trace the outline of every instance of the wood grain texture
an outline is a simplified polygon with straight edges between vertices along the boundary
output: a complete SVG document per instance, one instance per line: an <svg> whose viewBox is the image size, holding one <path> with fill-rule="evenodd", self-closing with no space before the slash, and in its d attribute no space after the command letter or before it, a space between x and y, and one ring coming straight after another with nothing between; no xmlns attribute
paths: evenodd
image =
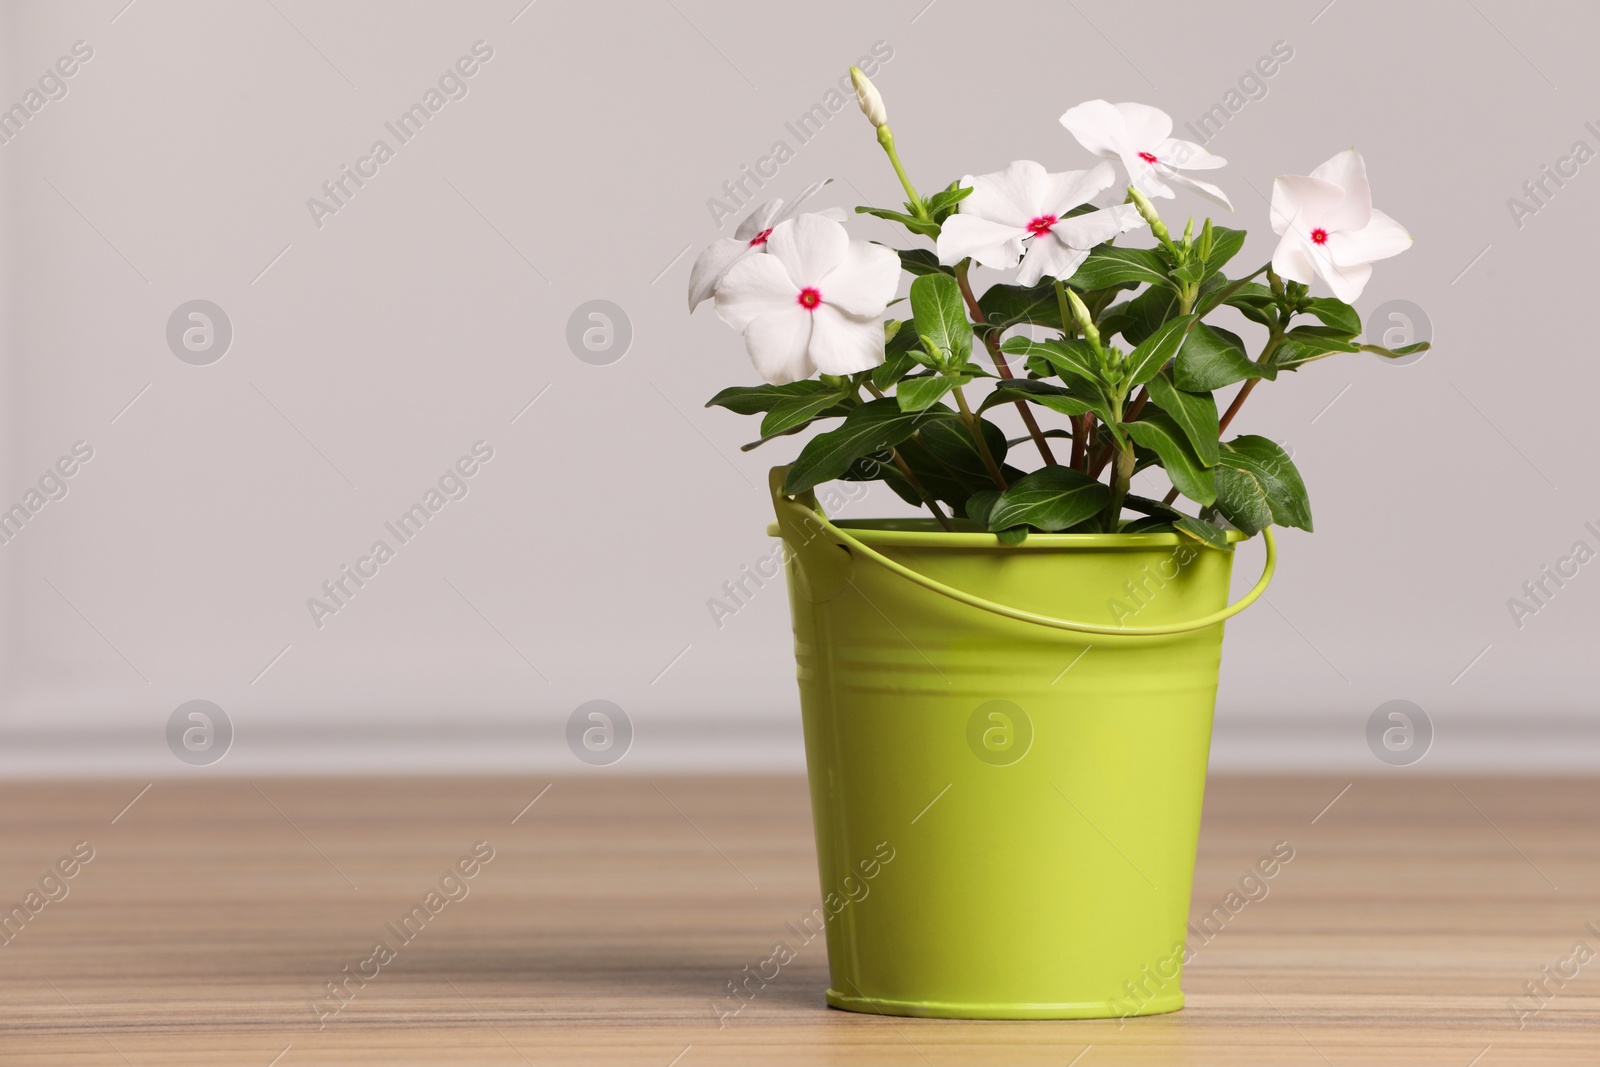
<svg viewBox="0 0 1600 1067"><path fill-rule="evenodd" d="M1187 974L1188 1008L1174 1015L1118 1022L960 1022L878 1018L825 1009L826 955L820 939L804 945L789 928L819 903L805 785L799 777L638 779L601 773L568 779L159 780L123 812L146 782L0 784L0 903L19 902L57 860L86 840L95 856L0 949L0 1063L68 1065L581 1064L695 1067L708 1064L1191 1064L1195 1065L1398 1064L1450 1067L1595 1063L1600 1057L1600 959L1586 964L1522 1029L1507 1003L1584 941L1599 950L1600 844L1600 782L1590 779L1434 778L1399 772L1376 778L1216 778L1208 795L1195 892L1195 917L1210 912L1277 841L1289 841L1296 856L1199 951ZM348 963L354 969L396 922L481 840L495 855L321 1030L313 1004ZM785 939L799 956L736 1015L717 1022L728 984Z"/></svg>

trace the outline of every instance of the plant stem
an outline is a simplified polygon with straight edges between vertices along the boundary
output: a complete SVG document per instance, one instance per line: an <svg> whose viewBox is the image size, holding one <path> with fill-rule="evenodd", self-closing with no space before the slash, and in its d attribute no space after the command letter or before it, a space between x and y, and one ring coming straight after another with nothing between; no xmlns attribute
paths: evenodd
<svg viewBox="0 0 1600 1067"><path fill-rule="evenodd" d="M877 138L887 155L908 197L914 215L919 219L927 220L929 216L925 204L907 175L896 150L893 134L888 126L884 125L877 128Z"/></svg>
<svg viewBox="0 0 1600 1067"><path fill-rule="evenodd" d="M1142 387L1126 410L1123 421L1127 422L1134 421L1148 401L1148 390ZM1097 478L1111 459L1113 452L1110 448L1099 452L1088 473Z"/></svg>
<svg viewBox="0 0 1600 1067"><path fill-rule="evenodd" d="M952 391L956 399L962 419L966 424L988 472L997 488L1003 492L1007 490L1008 486L1001 471L994 459L984 435L979 421L973 415L960 387L956 386Z"/></svg>
<svg viewBox="0 0 1600 1067"><path fill-rule="evenodd" d="M1047 466L1054 466L1058 464L1028 404L1020 400L1014 402L1024 424ZM964 260L954 268L958 285L970 315L977 327L983 327L987 321L973 293L968 280L970 260ZM1009 380L1014 376L1002 351L995 331L976 329L983 342L1000 377Z"/></svg>
<svg viewBox="0 0 1600 1067"><path fill-rule="evenodd" d="M953 532L953 527L940 508L936 500L929 493L904 459L897 448L890 447L891 455L895 464L935 517L944 530Z"/></svg>
<svg viewBox="0 0 1600 1067"><path fill-rule="evenodd" d="M1255 377L1246 381L1219 420L1218 432L1220 437L1221 433L1227 429L1261 378ZM1287 324L1286 315L1273 330L1269 339L1255 362L1259 365L1269 359L1284 338L1284 329ZM1178 497L1178 491L1174 486L1164 498L1162 502L1170 505Z"/></svg>
<svg viewBox="0 0 1600 1067"><path fill-rule="evenodd" d="M1117 532L1123 505L1126 498L1136 463L1134 451L1131 442L1122 447L1117 453L1117 459L1111 483L1111 495L1105 514L1106 532L1113 533Z"/></svg>

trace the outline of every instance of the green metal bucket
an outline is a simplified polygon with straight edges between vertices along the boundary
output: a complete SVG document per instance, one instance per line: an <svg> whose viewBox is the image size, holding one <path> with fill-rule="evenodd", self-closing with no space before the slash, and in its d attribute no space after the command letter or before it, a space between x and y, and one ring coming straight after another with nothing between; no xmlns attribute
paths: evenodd
<svg viewBox="0 0 1600 1067"><path fill-rule="evenodd" d="M1272 576L1275 549L1269 530L1263 578L1240 602L1227 606L1232 554L1202 548L1173 534L1033 535L1015 548L984 532L943 532L929 520L830 523L810 496L785 498L780 467L771 481L787 563L809 778L830 962L829 1005L851 1011L949 1018L1102 1018L1179 1010L1189 905L1225 619L1255 600Z"/></svg>

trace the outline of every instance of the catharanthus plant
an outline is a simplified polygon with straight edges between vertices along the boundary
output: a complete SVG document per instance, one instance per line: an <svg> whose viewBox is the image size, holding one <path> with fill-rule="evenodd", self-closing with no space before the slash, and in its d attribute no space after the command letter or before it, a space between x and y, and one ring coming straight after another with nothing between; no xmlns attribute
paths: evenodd
<svg viewBox="0 0 1600 1067"><path fill-rule="evenodd" d="M1224 191L1184 172L1220 169L1226 161L1171 135L1171 118L1150 105L1092 100L1069 109L1060 121L1085 150L1105 160L1075 171L1020 159L994 174L970 175L924 197L900 159L881 94L859 70L851 70L859 102L907 197L903 209L856 208L908 230L913 245L898 250L852 237L835 215L800 210L822 182L787 205L772 201L700 256L690 280L690 307L712 297L717 316L739 332L763 385L726 388L708 403L763 418L756 445L817 428L784 475L783 491L797 496L830 479L882 480L907 501L927 508L945 529L985 529L1014 544L1033 532L1176 532L1226 552L1230 529L1252 534L1269 525L1313 527L1305 486L1288 453L1265 436L1225 434L1257 384L1326 357L1365 351L1392 358L1424 350L1426 343L1394 349L1359 342L1363 327L1354 307L1377 261L1403 252L1412 238L1395 220L1373 208L1364 159L1350 148L1305 175L1275 180L1269 222L1280 240L1270 262L1231 278L1225 271L1246 243L1244 231L1192 219L1175 236L1152 203L1187 191L1228 207ZM1171 488L1162 500L1133 491L1136 474L1159 470ZM903 302L897 299L902 272L912 277ZM1219 415L1218 392L1233 390ZM1014 276L973 275L973 267ZM1320 282L1333 296L1312 295Z"/></svg>

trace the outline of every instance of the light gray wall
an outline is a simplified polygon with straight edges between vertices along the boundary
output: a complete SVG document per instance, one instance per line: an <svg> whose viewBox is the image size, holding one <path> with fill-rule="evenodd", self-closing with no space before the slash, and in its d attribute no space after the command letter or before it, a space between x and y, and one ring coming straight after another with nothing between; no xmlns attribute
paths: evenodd
<svg viewBox="0 0 1600 1067"><path fill-rule="evenodd" d="M1190 122L1224 97L1278 40L1294 55L1214 138L1254 264L1271 253L1262 192L1353 143L1367 156L1378 205L1412 229L1416 247L1377 269L1361 310L1404 297L1427 311L1438 348L1403 368L1366 356L1330 360L1259 391L1236 426L1290 444L1312 490L1317 534L1287 533L1271 599L1230 625L1219 707L1219 765L1380 767L1364 740L1368 715L1388 699L1414 700L1434 722L1430 767L1592 764L1600 564L1588 565L1519 630L1506 601L1581 539L1600 549L1595 460L1594 256L1600 163L1588 164L1519 225L1507 202L1580 141L1600 150L1600 76L1590 56L1600 13L1584 3L1386 3L1352 0L1225 4L816 2L804 6L688 0L434 4L110 0L86 4L8 3L0 12L0 104L16 102L79 40L94 54L0 152L4 450L0 505L10 506L80 440L94 455L0 553L5 627L0 773L180 773L162 733L176 706L206 698L227 711L234 749L209 771L578 768L562 737L568 714L583 701L608 698L627 710L637 734L624 768L797 766L800 760L785 594L772 585L718 629L706 601L770 547L763 472L792 446L740 453L755 424L700 405L718 387L755 380L738 340L705 309L686 317L683 294L694 252L719 235L706 201L782 140L796 153L762 194L787 195L822 175L836 178L822 204L895 203L898 189L853 104L803 145L787 127L878 41L894 51L878 76L907 162L926 187L1027 156L1063 170L1086 160L1055 116L1090 96L1149 101ZM320 629L305 604L479 440L494 450L468 487ZM479 40L493 58L336 213L314 221L306 202L370 145ZM224 358L203 367L178 360L165 336L174 309L199 298L222 307L234 333ZM633 339L620 362L590 366L568 348L568 316L597 298L624 309ZM858 517L904 510L881 485L847 511Z"/></svg>

